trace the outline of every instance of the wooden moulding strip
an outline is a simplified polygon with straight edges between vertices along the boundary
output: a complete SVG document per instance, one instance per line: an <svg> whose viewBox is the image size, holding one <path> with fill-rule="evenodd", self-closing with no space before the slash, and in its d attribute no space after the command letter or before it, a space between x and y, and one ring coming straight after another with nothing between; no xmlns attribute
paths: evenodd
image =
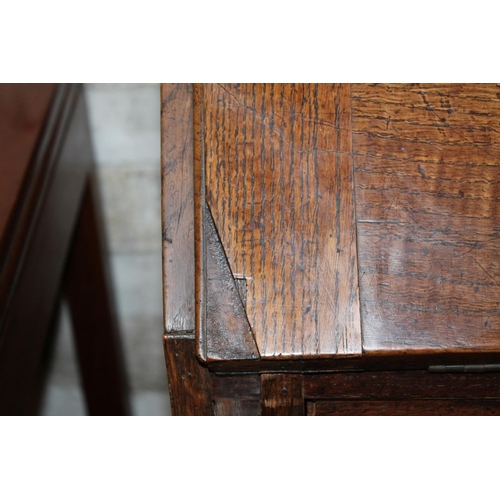
<svg viewBox="0 0 500 500"><path fill-rule="evenodd" d="M193 128L193 86L189 84L163 84L161 88L161 120L162 124L161 151L162 175L162 226L163 272L164 327L166 333L183 332L193 332L195 325L195 275L194 238L193 157L194 153Z"/></svg>

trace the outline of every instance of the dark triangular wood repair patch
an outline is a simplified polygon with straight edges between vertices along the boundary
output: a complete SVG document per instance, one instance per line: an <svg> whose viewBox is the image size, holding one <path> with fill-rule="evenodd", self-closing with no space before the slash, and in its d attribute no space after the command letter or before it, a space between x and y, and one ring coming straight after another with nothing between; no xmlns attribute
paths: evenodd
<svg viewBox="0 0 500 500"><path fill-rule="evenodd" d="M207 361L216 360L260 359L259 354L247 317L243 303L237 288L208 206L206 204L204 214L204 232L206 259L205 264L206 268L206 314L205 319L206 355Z"/></svg>

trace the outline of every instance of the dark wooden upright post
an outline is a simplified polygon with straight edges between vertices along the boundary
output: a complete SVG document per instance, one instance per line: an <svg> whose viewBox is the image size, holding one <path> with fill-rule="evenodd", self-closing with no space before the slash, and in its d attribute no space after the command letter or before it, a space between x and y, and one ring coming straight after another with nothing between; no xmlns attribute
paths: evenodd
<svg viewBox="0 0 500 500"><path fill-rule="evenodd" d="M100 222L94 199L93 185L89 179L86 187L81 207L80 216L76 225L66 270L64 287L70 308L79 362L89 415L130 415L127 385L120 340L118 332L115 310L112 298L100 228Z"/></svg>
<svg viewBox="0 0 500 500"><path fill-rule="evenodd" d="M163 264L164 328L165 328L164 345L171 399L172 415L213 415L210 381L208 369L200 364L196 356L195 327L195 251L193 186L194 180L194 164L201 162L199 147L195 152L194 137L200 147L201 136L200 123L194 123L195 102L192 84L163 84L161 90L162 109L161 113L162 133L162 216Z"/></svg>

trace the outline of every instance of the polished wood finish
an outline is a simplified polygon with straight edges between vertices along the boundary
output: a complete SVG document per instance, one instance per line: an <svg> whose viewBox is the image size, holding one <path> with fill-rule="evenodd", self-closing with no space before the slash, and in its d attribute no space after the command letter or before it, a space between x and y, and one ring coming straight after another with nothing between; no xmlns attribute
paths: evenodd
<svg viewBox="0 0 500 500"><path fill-rule="evenodd" d="M260 355L264 358L301 356L311 357L361 354L361 341L358 298L352 160L350 144L350 101L348 85L204 85L203 101L204 157L207 201L234 277L247 280L247 314Z"/></svg>
<svg viewBox="0 0 500 500"><path fill-rule="evenodd" d="M497 127L500 114L499 88L494 85L356 85L352 85L353 152L355 168L360 287L363 324L363 346L365 355L397 355L404 352L437 353L500 352L500 168L500 136Z"/></svg>
<svg viewBox="0 0 500 500"><path fill-rule="evenodd" d="M499 373L435 374L426 370L432 365L499 364L500 353L499 170L497 118L500 114L497 85L200 84L177 87L175 109L190 110L176 121L179 137L190 137L181 130L192 127L192 149L183 156L173 147L172 158L192 160L194 237L184 250L188 260L194 247L196 352L200 369L215 373L207 399L212 399L215 414L242 413L242 401L261 402L261 414L310 412L365 413L477 414L497 411ZM288 377L297 381L291 396L279 395L278 385ZM165 293L178 286L166 273ZM183 201L167 209L178 215Z"/></svg>
<svg viewBox="0 0 500 500"><path fill-rule="evenodd" d="M40 364L54 312L60 295L64 272L89 173L94 166L82 87L77 85L60 85L52 87L52 96L32 85L18 87L16 99L20 102L25 99L26 105L45 110L34 115L39 122L29 122L25 126L39 132L30 135L31 143L26 140L25 128L14 125L19 134L11 138L14 142L19 139L18 147L29 148L25 155L10 155L3 164L2 170L9 171L24 170L23 186L15 203L16 209L11 214L10 228L1 244L4 251L0 265L2 276L2 300L0 304L0 415L23 415L35 413L33 392L37 389L42 368ZM69 268L81 265L87 270L97 271L96 265L85 260L94 256L95 231L88 239L90 201L85 204L85 220L79 228L85 232L84 237L78 229L75 237L79 246L72 255L79 261L71 264ZM80 318L86 314L85 323L88 327L102 311L106 301L98 307L81 311L85 304L92 304L92 298L78 293L77 272L73 272L67 279L75 314ZM124 383L114 384L116 377L106 390L122 393L112 413L119 415L127 413ZM110 369L100 370L106 363L91 365L94 378L100 378L101 390L105 390ZM106 290L93 289L87 292L104 299ZM78 334L92 336L94 332L83 332L81 326L75 324ZM85 278L99 286L100 275ZM44 107L39 100L43 95L45 100ZM30 157L30 164L26 167L24 161ZM109 332L100 330L104 337Z"/></svg>

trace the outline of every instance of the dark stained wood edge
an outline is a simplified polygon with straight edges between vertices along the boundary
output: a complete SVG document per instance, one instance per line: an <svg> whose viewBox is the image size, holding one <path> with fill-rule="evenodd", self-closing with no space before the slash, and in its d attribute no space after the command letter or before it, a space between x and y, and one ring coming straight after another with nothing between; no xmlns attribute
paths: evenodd
<svg viewBox="0 0 500 500"><path fill-rule="evenodd" d="M261 374L261 389L262 411L262 416L303 416L305 413L305 407L302 375L296 374Z"/></svg>
<svg viewBox="0 0 500 500"><path fill-rule="evenodd" d="M169 334L164 334L163 340L170 394L172 416L208 416L213 415L212 397L211 393L212 385L208 369L201 365L196 357L195 342L194 336Z"/></svg>
<svg viewBox="0 0 500 500"><path fill-rule="evenodd" d="M496 416L500 415L500 400L445 400L434 399L430 400L396 401L319 401L307 402L307 416L313 416Z"/></svg>
<svg viewBox="0 0 500 500"><path fill-rule="evenodd" d="M357 371L364 370L368 371L395 370L426 370L432 365L446 365L497 364L499 360L498 354L492 353L482 353L466 354L446 353L435 355L421 355L409 356L404 352L399 356L363 356L359 358L305 359L280 359L240 360L235 362L225 361L214 361L210 363L210 369L219 373L244 372L250 373L263 372L297 372L317 371L326 372Z"/></svg>
<svg viewBox="0 0 500 500"><path fill-rule="evenodd" d="M209 208L207 205L204 212L204 247L206 254L204 258L206 269L205 290L206 300L206 311L202 319L202 332L206 340L204 344L206 350L203 354L206 361L221 360L260 359L259 354L240 294L237 288Z"/></svg>
<svg viewBox="0 0 500 500"><path fill-rule="evenodd" d="M164 315L164 327L166 333L188 331L193 331L195 326L195 297L194 293L195 279L194 251L193 148L193 86L189 84L162 84L161 89L161 119L162 206L163 285Z"/></svg>
<svg viewBox="0 0 500 500"><path fill-rule="evenodd" d="M363 372L328 374L303 374L304 387L303 397L307 404L307 414L356 415L370 414L377 415L431 415L490 414L500 401L500 373L476 374L432 374L420 371L384 372ZM220 375L211 373L212 391L215 413L219 415L241 414L244 401L266 401L266 397L260 393L267 386L271 399L275 398L276 390L281 389L276 384L280 381L284 381L283 375L297 377L302 375L268 374L262 377L262 390L259 375ZM277 409L263 408L263 414L268 414Z"/></svg>
<svg viewBox="0 0 500 500"><path fill-rule="evenodd" d="M7 239L3 245L0 263L0 336L13 295L17 283L39 219L44 198L49 188L52 172L56 166L57 160L70 120L79 97L82 93L82 86L78 84L59 84L55 91L50 111L31 161L28 174L23 184L22 192L17 204L14 215L11 219L7 231Z"/></svg>
<svg viewBox="0 0 500 500"><path fill-rule="evenodd" d="M471 399L500 398L500 373L465 373L461 374L455 373L445 374L417 370L400 372L393 371L310 374L304 375L304 393L306 399L371 399L375 400L386 399Z"/></svg>
<svg viewBox="0 0 500 500"><path fill-rule="evenodd" d="M476 399L500 398L500 373L491 373L469 374L461 373L435 374L419 370L402 372L392 371L321 373L304 373L304 398L309 399L396 399L430 398L447 399ZM242 398L249 399L260 399L261 395L260 378L258 374L219 374L211 373L213 398L230 399Z"/></svg>

